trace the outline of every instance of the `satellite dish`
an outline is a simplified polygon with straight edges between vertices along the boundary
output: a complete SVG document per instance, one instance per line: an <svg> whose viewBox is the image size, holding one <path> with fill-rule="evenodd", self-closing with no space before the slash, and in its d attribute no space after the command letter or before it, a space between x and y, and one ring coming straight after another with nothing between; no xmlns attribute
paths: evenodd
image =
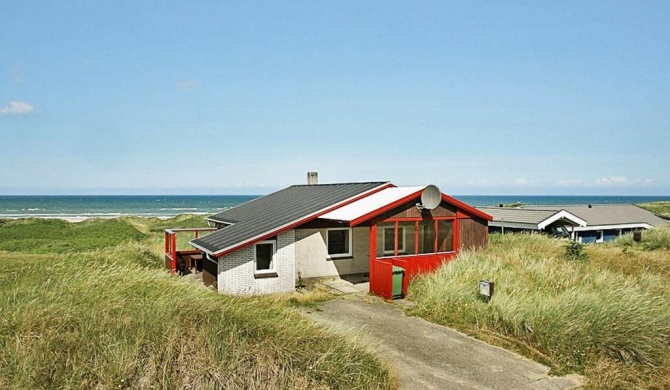
<svg viewBox="0 0 670 390"><path fill-rule="evenodd" d="M428 185L423 191L421 195L421 208L424 209L432 210L438 207L441 202L441 192L437 186L433 185Z"/></svg>

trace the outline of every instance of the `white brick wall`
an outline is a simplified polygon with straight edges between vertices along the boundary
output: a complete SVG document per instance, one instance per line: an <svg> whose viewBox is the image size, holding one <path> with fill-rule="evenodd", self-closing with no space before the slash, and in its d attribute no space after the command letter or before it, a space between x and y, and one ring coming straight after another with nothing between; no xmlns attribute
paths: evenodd
<svg viewBox="0 0 670 390"><path fill-rule="evenodd" d="M295 235L296 276L299 271L303 278L336 276L357 273L369 272L369 227L357 227L352 229L353 258L349 259L340 259L330 260L327 258L326 235L327 229L297 229Z"/></svg>
<svg viewBox="0 0 670 390"><path fill-rule="evenodd" d="M294 291L296 275L295 266L296 249L295 242L295 229L278 234L276 246L277 251L274 258L274 267L278 276L269 278L255 278L254 246L253 245L219 258L218 265L218 291L233 294L262 294Z"/></svg>

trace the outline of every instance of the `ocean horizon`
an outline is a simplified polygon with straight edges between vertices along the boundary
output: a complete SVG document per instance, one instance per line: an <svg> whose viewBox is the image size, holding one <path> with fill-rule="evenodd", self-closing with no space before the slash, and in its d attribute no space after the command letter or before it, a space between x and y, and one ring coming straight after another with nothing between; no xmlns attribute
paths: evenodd
<svg viewBox="0 0 670 390"><path fill-rule="evenodd" d="M261 195L0 195L0 219L31 218L57 218L71 220L81 220L91 218L110 218L124 216L171 218L181 214L209 215L231 208L259 197ZM595 195L587 196L575 195L571 196L559 195L455 195L454 198L474 206L496 206L503 204L522 203L528 205L565 205L588 204L634 204L663 201L670 201L670 196L609 196Z"/></svg>

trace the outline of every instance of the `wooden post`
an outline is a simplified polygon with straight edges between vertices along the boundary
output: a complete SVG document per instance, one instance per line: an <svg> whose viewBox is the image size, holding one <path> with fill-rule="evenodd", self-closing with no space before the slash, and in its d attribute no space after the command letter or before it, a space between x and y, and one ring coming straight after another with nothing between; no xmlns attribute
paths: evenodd
<svg viewBox="0 0 670 390"><path fill-rule="evenodd" d="M172 248L171 247L172 262L172 272L174 273L176 272L177 262L177 258L176 237L176 233L173 233L171 238L171 242Z"/></svg>
<svg viewBox="0 0 670 390"><path fill-rule="evenodd" d="M377 227L376 223L372 223L369 230L370 231L369 235L369 292L373 294L373 283L375 283L375 272L376 250L376 245Z"/></svg>

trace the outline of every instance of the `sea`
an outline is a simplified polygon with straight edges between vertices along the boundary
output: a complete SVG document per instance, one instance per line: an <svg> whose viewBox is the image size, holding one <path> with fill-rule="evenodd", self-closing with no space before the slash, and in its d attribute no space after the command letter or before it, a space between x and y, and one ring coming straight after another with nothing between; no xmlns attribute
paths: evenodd
<svg viewBox="0 0 670 390"><path fill-rule="evenodd" d="M51 195L47 196L31 195L0 195L0 219L30 218L57 218L76 221L92 218L110 218L124 216L156 217L163 219L171 218L181 214L210 215L255 199L260 195L110 195ZM504 204L522 203L528 205L564 205L587 204L635 204L660 201L670 201L670 196L551 196L537 195L533 196L521 195L456 195L455 198L473 206L496 206Z"/></svg>

